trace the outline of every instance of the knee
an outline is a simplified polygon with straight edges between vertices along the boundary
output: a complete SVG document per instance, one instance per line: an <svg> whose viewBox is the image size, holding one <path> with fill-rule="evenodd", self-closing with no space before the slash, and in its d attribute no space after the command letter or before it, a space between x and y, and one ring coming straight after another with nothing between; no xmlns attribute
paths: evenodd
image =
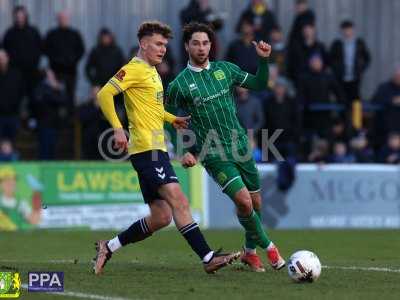
<svg viewBox="0 0 400 300"><path fill-rule="evenodd" d="M254 209L261 210L262 204L262 199L260 193L253 193L255 194L251 194L252 202Z"/></svg>
<svg viewBox="0 0 400 300"><path fill-rule="evenodd" d="M252 201L250 196L241 196L243 197L239 197L236 202L237 209L240 215L245 216L246 216L250 215L253 210L253 208Z"/></svg>
<svg viewBox="0 0 400 300"><path fill-rule="evenodd" d="M162 213L158 216L158 221L160 228L166 227L167 226L171 223L172 219L172 213L170 211L166 211Z"/></svg>

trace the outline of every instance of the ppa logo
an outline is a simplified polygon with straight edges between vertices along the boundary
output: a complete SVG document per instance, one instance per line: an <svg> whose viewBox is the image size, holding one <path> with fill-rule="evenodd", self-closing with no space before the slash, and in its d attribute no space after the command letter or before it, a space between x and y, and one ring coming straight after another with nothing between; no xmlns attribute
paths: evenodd
<svg viewBox="0 0 400 300"><path fill-rule="evenodd" d="M29 272L28 277L29 276L28 292L64 292L64 272Z"/></svg>

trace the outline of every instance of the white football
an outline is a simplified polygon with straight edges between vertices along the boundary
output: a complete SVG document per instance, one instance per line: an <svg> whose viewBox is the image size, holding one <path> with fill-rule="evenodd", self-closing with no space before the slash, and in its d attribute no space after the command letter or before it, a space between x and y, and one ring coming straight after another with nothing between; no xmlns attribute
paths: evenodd
<svg viewBox="0 0 400 300"><path fill-rule="evenodd" d="M293 253L288 262L288 273L291 279L292 279L296 282L312 282L316 281L319 277L321 273L321 264L319 259L316 254L310 251L306 250L303 250Z"/></svg>

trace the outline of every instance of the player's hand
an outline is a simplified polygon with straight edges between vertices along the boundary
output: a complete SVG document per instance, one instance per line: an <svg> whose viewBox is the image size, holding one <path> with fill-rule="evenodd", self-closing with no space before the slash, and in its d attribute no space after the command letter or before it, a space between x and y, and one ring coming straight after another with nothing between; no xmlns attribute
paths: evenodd
<svg viewBox="0 0 400 300"><path fill-rule="evenodd" d="M181 163L181 165L185 168L192 167L197 164L197 160L195 156L189 152L187 152L183 157Z"/></svg>
<svg viewBox="0 0 400 300"><path fill-rule="evenodd" d="M188 128L190 118L191 118L190 116L186 116L184 117L176 117L176 118L172 124L174 128L179 129L184 129Z"/></svg>
<svg viewBox="0 0 400 300"><path fill-rule="evenodd" d="M127 151L128 147L128 141L123 128L116 128L118 129L114 129L114 136L115 148L120 149L124 150L122 151Z"/></svg>
<svg viewBox="0 0 400 300"><path fill-rule="evenodd" d="M270 45L262 40L257 43L258 42L252 41L252 42L256 49L257 54L261 57L262 57L266 58L270 56L272 49L271 45Z"/></svg>

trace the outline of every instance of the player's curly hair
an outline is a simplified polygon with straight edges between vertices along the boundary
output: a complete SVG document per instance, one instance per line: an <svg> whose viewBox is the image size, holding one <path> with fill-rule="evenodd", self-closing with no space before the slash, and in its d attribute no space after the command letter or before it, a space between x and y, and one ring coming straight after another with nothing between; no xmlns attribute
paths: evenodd
<svg viewBox="0 0 400 300"><path fill-rule="evenodd" d="M212 41L214 37L214 32L213 28L209 25L208 25L204 23L192 22L188 24L186 24L183 28L183 41L184 43L188 43L194 33L199 32L203 32L207 34L210 41Z"/></svg>
<svg viewBox="0 0 400 300"><path fill-rule="evenodd" d="M139 42L143 37L147 36L151 36L154 34L161 34L164 38L171 39L173 36L171 28L168 25L158 21L147 21L142 23L139 27L137 35Z"/></svg>

